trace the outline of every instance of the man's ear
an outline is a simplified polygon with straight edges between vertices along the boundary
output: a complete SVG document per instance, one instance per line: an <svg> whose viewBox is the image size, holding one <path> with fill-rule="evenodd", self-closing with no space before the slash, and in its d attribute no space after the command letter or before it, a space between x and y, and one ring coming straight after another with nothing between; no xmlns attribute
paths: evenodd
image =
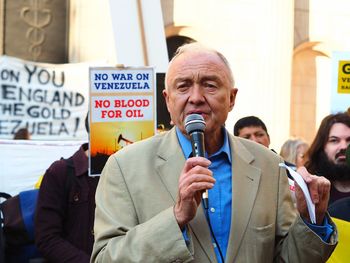
<svg viewBox="0 0 350 263"><path fill-rule="evenodd" d="M233 108L235 103L235 101L237 95L238 89L236 88L232 88L230 92L230 112Z"/></svg>
<svg viewBox="0 0 350 263"><path fill-rule="evenodd" d="M168 105L169 101L169 97L166 89L163 89L162 94L164 98L167 108L168 112L170 112L169 109Z"/></svg>

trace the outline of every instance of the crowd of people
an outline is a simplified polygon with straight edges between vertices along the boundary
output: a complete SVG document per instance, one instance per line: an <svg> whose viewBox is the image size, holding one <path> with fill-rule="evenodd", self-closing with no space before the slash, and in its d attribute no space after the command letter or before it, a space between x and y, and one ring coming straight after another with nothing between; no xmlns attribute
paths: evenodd
<svg viewBox="0 0 350 263"><path fill-rule="evenodd" d="M180 47L170 62L165 79L164 97L174 128L142 141L128 145L109 158L100 177L88 177L88 144L83 145L70 159L56 161L46 171L40 188L35 219L35 242L45 262L264 262L325 262L330 257L338 242L338 230L332 219L340 211L334 208L330 217L328 207L342 199L350 198L350 166L349 162L350 126L350 113L346 111L324 117L313 141L309 143L300 138L288 138L281 148L279 153L269 148L271 139L265 123L257 116L247 116L237 121L232 132L226 129L225 125L229 112L234 109L237 92L232 71L226 58L220 53L194 42ZM316 223L311 220L304 195L299 185L295 183L294 202L289 190L287 171L278 165L283 161L298 172L305 181L315 207ZM205 122L203 141L204 156L193 155L193 147L199 147L185 129L185 118L191 114L200 114ZM203 201L202 192L208 192L207 206ZM86 122L87 132L89 127L87 117Z"/></svg>

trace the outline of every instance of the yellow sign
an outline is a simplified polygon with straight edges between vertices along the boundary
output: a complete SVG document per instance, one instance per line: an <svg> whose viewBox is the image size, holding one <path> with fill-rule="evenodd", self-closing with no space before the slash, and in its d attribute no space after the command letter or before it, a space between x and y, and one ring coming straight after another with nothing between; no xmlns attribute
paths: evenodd
<svg viewBox="0 0 350 263"><path fill-rule="evenodd" d="M339 93L343 93L350 94L350 61L339 61L338 72L338 81L337 92Z"/></svg>
<svg viewBox="0 0 350 263"><path fill-rule="evenodd" d="M344 263L349 262L350 255L350 251L348 247L348 245L350 242L350 222L344 220L338 219L333 217L332 219L333 221L336 225L338 229L338 244L333 253L327 262L328 263Z"/></svg>

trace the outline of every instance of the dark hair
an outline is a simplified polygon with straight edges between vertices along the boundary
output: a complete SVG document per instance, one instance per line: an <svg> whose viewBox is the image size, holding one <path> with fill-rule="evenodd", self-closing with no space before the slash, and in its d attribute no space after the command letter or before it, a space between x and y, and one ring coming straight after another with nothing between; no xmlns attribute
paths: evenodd
<svg viewBox="0 0 350 263"><path fill-rule="evenodd" d="M13 139L25 140L29 140L30 138L30 134L27 128L23 128L19 129L14 135L14 138Z"/></svg>
<svg viewBox="0 0 350 263"><path fill-rule="evenodd" d="M266 126L262 120L255 116L248 116L240 119L235 123L234 128L234 135L237 136L239 135L239 131L244 128L253 126L254 127L261 127L267 134L268 136L268 132Z"/></svg>
<svg viewBox="0 0 350 263"><path fill-rule="evenodd" d="M318 163L320 159L321 154L324 150L324 147L328 140L329 134L331 129L333 125L337 123L341 123L345 125L350 128L350 116L346 113L339 113L335 114L331 114L325 117L322 121L315 137L309 149L306 154L307 160L305 166L309 172L314 174L317 173L317 169Z"/></svg>

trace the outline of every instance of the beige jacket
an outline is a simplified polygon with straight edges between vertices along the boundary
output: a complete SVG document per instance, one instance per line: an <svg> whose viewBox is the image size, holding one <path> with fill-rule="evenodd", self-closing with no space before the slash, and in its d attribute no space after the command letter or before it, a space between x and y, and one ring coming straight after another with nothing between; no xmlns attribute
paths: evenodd
<svg viewBox="0 0 350 263"><path fill-rule="evenodd" d="M174 217L173 208L177 195L178 181L185 159L177 139L175 129L128 146L110 157L102 173L96 195L95 240L91 262L150 262L196 262L200 263L217 262L203 208L199 207L195 218L188 226L191 243L187 245ZM296 212L291 200L286 173L284 169L279 168L280 157L258 144L229 135L229 140L232 153L232 204L231 229L225 262L299 262L324 262L334 249L337 241L337 234L335 230L329 245L325 243L305 225Z"/></svg>

